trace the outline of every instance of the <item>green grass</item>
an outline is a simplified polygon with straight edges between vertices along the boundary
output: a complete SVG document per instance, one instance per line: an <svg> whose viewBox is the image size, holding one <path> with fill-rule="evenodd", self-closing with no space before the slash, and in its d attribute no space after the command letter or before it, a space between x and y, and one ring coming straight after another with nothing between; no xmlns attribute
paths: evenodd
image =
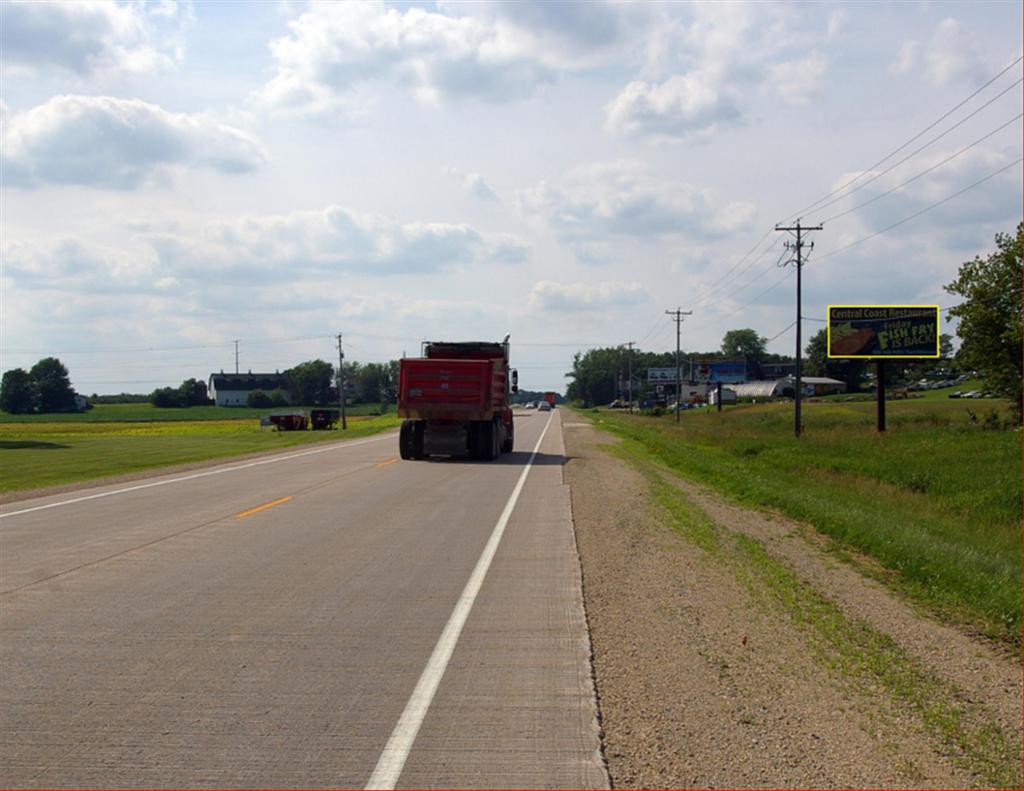
<svg viewBox="0 0 1024 791"><path fill-rule="evenodd" d="M810 648L816 659L841 677L859 684L877 685L885 690L898 707L911 713L938 742L943 752L985 780L985 785L996 788L1020 788L1021 778L1020 756L1012 734L1004 733L994 722L990 712L952 684L942 680L905 652L894 639L861 619L845 614L836 603L806 582L755 538L719 527L704 512L675 487L666 482L645 443L627 438L620 446L605 446L608 451L634 465L648 480L654 500L666 516L670 525L717 563L729 569L747 589L753 602L766 610L784 614L788 622L808 636Z"/></svg>
<svg viewBox="0 0 1024 791"><path fill-rule="evenodd" d="M888 432L879 435L874 429L874 404L855 403L806 403L802 438L793 438L792 405L770 404L685 412L678 428L672 415L650 418L605 411L588 413L605 429L639 443L656 460L678 473L712 486L740 503L777 509L790 516L808 522L843 546L873 558L883 568L880 577L941 615L1018 649L1021 642L1021 434L1019 430L987 430L970 422L966 408L1007 410L1006 402L942 400L888 402Z"/></svg>
<svg viewBox="0 0 1024 791"><path fill-rule="evenodd" d="M400 421L393 414L380 417L350 416L347 431L280 432L259 427L258 419L194 420L95 422L88 420L53 422L29 422L7 423L0 430L0 493L76 482L188 463L282 449L319 442L365 436L397 427Z"/></svg>
<svg viewBox="0 0 1024 791"><path fill-rule="evenodd" d="M96 423L118 421L157 421L252 420L276 411L303 410L308 411L319 407L272 407L257 409L241 407L198 406L186 408L158 408L146 403L134 404L100 404L84 413L14 415L0 411L0 425L16 423ZM380 410L380 404L359 404L346 407L346 416L377 415ZM387 413L394 414L394 405L388 405Z"/></svg>

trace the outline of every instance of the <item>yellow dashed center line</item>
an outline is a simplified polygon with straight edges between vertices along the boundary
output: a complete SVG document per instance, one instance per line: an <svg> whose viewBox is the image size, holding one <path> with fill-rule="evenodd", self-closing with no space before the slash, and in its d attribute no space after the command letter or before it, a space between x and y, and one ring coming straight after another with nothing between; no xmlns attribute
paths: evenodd
<svg viewBox="0 0 1024 791"><path fill-rule="evenodd" d="M397 457L391 458L384 461L375 465L378 468L384 467L397 462Z"/></svg>
<svg viewBox="0 0 1024 791"><path fill-rule="evenodd" d="M292 496L288 496L235 514L236 518L243 518L268 509L281 504L288 502L292 500Z"/></svg>

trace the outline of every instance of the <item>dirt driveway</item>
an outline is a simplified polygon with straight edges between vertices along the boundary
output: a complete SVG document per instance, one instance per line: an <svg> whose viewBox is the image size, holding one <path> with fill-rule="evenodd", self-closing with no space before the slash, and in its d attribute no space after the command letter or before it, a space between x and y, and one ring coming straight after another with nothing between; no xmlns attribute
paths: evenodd
<svg viewBox="0 0 1024 791"><path fill-rule="evenodd" d="M1021 673L1018 660L918 613L897 596L841 559L813 530L783 518L728 505L706 490L615 449L619 442L570 412L563 423L566 451L565 481L570 484L602 722L604 750L613 787L679 788L812 787L1020 787L1021 729Z"/></svg>

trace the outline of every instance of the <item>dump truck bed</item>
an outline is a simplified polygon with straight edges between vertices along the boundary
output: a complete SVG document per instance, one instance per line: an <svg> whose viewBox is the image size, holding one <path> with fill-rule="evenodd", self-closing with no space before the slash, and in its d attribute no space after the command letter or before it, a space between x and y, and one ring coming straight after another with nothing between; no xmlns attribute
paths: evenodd
<svg viewBox="0 0 1024 791"><path fill-rule="evenodd" d="M491 420L504 402L507 383L501 360L481 359L404 358L400 364L398 415L406 419L469 421Z"/></svg>

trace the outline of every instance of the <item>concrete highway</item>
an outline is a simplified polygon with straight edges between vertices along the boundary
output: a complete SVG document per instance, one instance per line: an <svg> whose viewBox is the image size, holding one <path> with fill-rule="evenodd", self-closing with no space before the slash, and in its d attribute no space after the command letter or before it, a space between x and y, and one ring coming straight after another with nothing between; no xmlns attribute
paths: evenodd
<svg viewBox="0 0 1024 791"><path fill-rule="evenodd" d="M397 433L285 452L279 456L7 504L0 512L0 787L422 787L605 787L569 495L562 481L563 448L558 410L517 415L516 451L495 462L398 460Z"/></svg>

